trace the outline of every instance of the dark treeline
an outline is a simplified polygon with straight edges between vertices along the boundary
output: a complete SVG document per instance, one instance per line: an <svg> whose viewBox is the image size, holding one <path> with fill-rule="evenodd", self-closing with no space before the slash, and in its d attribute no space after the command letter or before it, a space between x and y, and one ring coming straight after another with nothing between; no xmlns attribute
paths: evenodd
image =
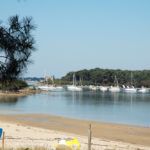
<svg viewBox="0 0 150 150"><path fill-rule="evenodd" d="M34 45L35 43L33 35L32 37L32 32L35 28L34 23L33 25L32 17L25 17L21 19L18 15L16 15L9 18L7 24L3 23L0 23L0 90L6 91L16 91L27 86L27 84L23 81L19 80L19 78L22 74L27 68L28 64L32 62L31 61L30 58L32 53L35 49Z"/></svg>
<svg viewBox="0 0 150 150"><path fill-rule="evenodd" d="M123 85L131 85L131 81L132 79L132 84L137 87L145 86L146 87L150 87L150 70L138 70L134 71L128 70L124 70L116 69L118 70L110 69L104 69L96 68L94 69L86 70L86 69L74 72L69 72L66 76L62 77L62 81L61 82L65 84L71 84L73 76L73 75L75 72L77 83L80 84L82 80L82 84L85 85L91 85L89 84L96 85L106 85L111 86L109 85L114 85L115 77L116 75L119 84L120 86Z"/></svg>

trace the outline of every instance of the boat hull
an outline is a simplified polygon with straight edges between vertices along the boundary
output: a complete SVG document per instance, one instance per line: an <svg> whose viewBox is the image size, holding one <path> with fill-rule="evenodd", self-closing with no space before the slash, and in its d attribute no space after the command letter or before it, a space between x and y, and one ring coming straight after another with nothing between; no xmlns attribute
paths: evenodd
<svg viewBox="0 0 150 150"><path fill-rule="evenodd" d="M70 86L67 86L67 90L72 91L82 91L82 88L77 86L72 86L74 85Z"/></svg>

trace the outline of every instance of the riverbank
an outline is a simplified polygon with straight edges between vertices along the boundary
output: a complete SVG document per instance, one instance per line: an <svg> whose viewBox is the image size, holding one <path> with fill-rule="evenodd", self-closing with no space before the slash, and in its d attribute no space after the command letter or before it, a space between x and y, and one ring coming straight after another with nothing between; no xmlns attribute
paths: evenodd
<svg viewBox="0 0 150 150"><path fill-rule="evenodd" d="M21 90L14 92L16 91L0 91L0 96L7 97L20 97L29 95L44 92L40 90L29 89L31 88L26 88Z"/></svg>
<svg viewBox="0 0 150 150"><path fill-rule="evenodd" d="M26 147L43 146L50 147L55 146L59 139L66 138L70 138L77 137L81 144L81 149L86 150L87 148L87 137L88 125L91 124L92 126L92 146L93 150L106 149L130 149L134 150L137 149L146 150L150 149L150 141L149 143L150 135L150 128L147 128L135 126L121 125L117 124L101 123L90 121L85 121L65 118L56 116L28 114L29 115L0 115L0 127L4 128L6 135L6 146L11 147Z"/></svg>

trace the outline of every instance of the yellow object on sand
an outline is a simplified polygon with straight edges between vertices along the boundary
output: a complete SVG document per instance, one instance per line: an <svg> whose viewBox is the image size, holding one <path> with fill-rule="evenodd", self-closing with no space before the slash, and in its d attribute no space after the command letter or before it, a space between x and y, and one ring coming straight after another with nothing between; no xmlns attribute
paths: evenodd
<svg viewBox="0 0 150 150"><path fill-rule="evenodd" d="M56 148L56 150L58 146L59 148L60 144L62 146L63 145L67 147L71 150L80 150L80 144L77 138L72 138L74 139L68 139L59 141L59 143Z"/></svg>
<svg viewBox="0 0 150 150"><path fill-rule="evenodd" d="M80 145L79 141L75 138L71 140L67 140L66 143L66 145L71 148L73 149L71 150L80 150Z"/></svg>

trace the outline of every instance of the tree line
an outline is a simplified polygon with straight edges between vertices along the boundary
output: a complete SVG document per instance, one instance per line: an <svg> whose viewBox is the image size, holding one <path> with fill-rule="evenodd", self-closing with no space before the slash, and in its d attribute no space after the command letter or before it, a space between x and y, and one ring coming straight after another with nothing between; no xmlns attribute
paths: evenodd
<svg viewBox="0 0 150 150"><path fill-rule="evenodd" d="M25 84L24 82L19 80L19 77L27 67L27 66L30 62L30 58L33 51L35 50L34 45L34 39L31 33L36 28L33 24L32 19L31 17L25 17L21 19L20 19L18 15L17 15L10 17L7 24L1 23L0 26L0 89L3 90L16 90L21 88L22 87L26 86L26 82Z"/></svg>
<svg viewBox="0 0 150 150"><path fill-rule="evenodd" d="M82 82L83 85L104 85L108 86L115 85L115 75L117 79L120 86L124 85L128 86L126 85L130 86L131 84L137 87L145 86L146 87L150 87L150 70L129 70L112 69L108 69L94 68L96 69L92 69L88 70L86 69L74 72L70 72L65 75L65 76L61 78L61 83L67 84L71 84L72 82L73 75L75 72L77 83L79 84Z"/></svg>

